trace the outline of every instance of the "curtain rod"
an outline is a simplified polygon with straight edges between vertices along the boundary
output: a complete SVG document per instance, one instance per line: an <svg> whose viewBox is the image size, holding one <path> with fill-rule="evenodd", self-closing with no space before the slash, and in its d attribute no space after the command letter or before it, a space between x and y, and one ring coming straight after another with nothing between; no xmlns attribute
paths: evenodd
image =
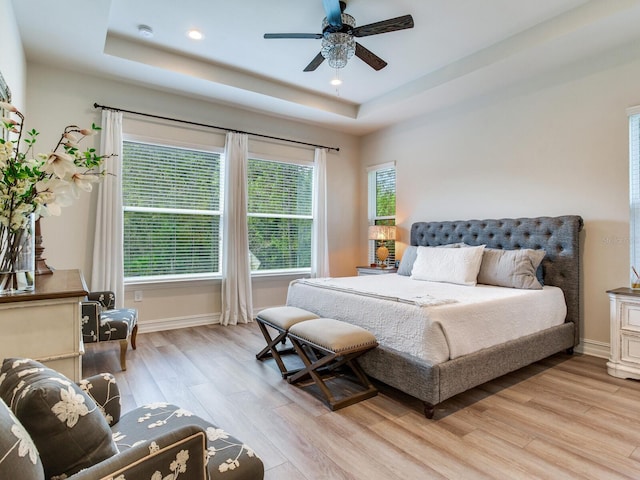
<svg viewBox="0 0 640 480"><path fill-rule="evenodd" d="M113 107L101 105L94 103L92 107L97 108L123 112L131 114L176 122L214 129L240 133L263 138L303 145L319 148L324 148L338 152L341 148L337 147L331 147L294 140L272 136L250 132L233 129L217 126L168 117L134 111Z"/></svg>

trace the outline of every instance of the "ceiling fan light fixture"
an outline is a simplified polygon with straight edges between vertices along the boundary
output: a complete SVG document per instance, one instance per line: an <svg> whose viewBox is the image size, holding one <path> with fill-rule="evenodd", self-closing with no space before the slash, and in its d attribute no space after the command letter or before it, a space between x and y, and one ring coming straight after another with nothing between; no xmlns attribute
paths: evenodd
<svg viewBox="0 0 640 480"><path fill-rule="evenodd" d="M341 19L343 26L347 25L353 28L356 26L356 21L354 17L348 14L343 12L341 15ZM322 28L323 32L330 28L329 20L325 16L322 22Z"/></svg>
<svg viewBox="0 0 640 480"><path fill-rule="evenodd" d="M327 18L325 17L322 24L323 26L324 37L322 38L321 53L328 63L331 68L344 68L349 60L354 56L356 48L355 38L351 34L339 32L331 32ZM355 27L356 23L354 17L348 14L342 13L342 20L343 26Z"/></svg>
<svg viewBox="0 0 640 480"><path fill-rule="evenodd" d="M328 63L331 68L341 68L345 67L349 59L353 57L356 48L354 39L350 35L339 33L333 33L322 39L322 44L321 53L324 58L328 60Z"/></svg>

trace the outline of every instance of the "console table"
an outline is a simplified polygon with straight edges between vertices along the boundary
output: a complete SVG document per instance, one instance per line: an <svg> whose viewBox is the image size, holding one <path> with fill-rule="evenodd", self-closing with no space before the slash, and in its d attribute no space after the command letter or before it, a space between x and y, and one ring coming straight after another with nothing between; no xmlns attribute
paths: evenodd
<svg viewBox="0 0 640 480"><path fill-rule="evenodd" d="M82 273L78 270L57 270L50 274L37 276L34 292L0 296L0 360L11 357L27 357L42 362L77 382L82 378L81 356L84 352L81 333L81 312L80 303L88 293Z"/></svg>

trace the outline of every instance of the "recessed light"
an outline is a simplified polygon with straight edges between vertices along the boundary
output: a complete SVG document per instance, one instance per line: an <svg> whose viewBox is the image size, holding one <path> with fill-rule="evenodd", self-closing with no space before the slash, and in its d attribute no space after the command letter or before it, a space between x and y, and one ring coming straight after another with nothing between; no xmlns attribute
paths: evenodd
<svg viewBox="0 0 640 480"><path fill-rule="evenodd" d="M204 36L203 35L200 31L195 29L192 29L188 31L187 34L189 37L190 38L195 40L199 40L203 39Z"/></svg>
<svg viewBox="0 0 640 480"><path fill-rule="evenodd" d="M339 79L339 78L335 78L330 81L331 85L336 86L338 86L342 84L342 80Z"/></svg>
<svg viewBox="0 0 640 480"><path fill-rule="evenodd" d="M141 24L142 25L138 25L138 32L141 37L146 38L152 38L154 34L152 28L147 25Z"/></svg>

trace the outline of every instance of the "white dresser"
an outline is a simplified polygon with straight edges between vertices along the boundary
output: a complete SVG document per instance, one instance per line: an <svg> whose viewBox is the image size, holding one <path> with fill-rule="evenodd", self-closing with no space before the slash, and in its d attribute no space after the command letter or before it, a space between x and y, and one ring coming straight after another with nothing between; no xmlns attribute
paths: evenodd
<svg viewBox="0 0 640 480"><path fill-rule="evenodd" d="M0 296L0 360L11 357L28 357L44 363L48 366L59 371L74 381L79 381L82 377L82 369L81 356L84 351L81 332L81 310L80 303L88 293L82 274L79 270L60 270L48 275L37 276L35 290L28 293L4 296Z"/></svg>
<svg viewBox="0 0 640 480"><path fill-rule="evenodd" d="M634 290L630 288L620 288L613 290L607 291L610 301L610 358L607 364L608 373L613 376L621 378L640 379L640 290Z"/></svg>

